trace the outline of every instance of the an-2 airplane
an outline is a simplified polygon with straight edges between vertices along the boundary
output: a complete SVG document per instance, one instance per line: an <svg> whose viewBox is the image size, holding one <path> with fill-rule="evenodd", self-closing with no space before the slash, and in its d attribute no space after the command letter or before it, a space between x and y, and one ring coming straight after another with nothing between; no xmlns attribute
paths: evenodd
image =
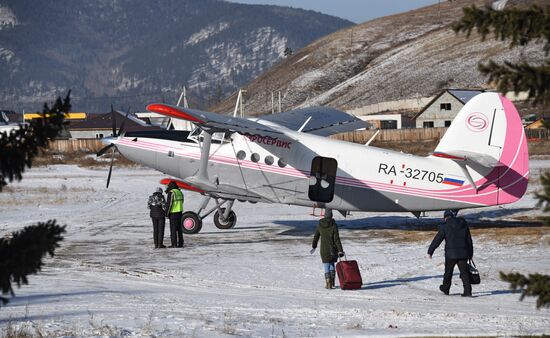
<svg viewBox="0 0 550 338"><path fill-rule="evenodd" d="M193 122L197 127L193 132L171 131L114 132L114 136L103 140L108 144L98 155L114 147L128 159L168 174L177 179L163 179L162 184L175 180L180 188L201 193L205 197L202 206L197 212L188 211L183 214L183 227L185 233L199 233L204 217L214 212L214 223L220 230L235 227L237 218L232 208L235 201L274 203L331 209L344 213L348 211L411 212L417 216L424 211L473 208L505 204L517 201L526 191L528 180L528 153L525 134L517 110L509 100L496 93L482 93L469 100L453 121L431 156L423 157L333 139L326 137L339 132L357 129L363 122L351 115L331 108L309 108L246 119L163 104L150 104L146 109L163 115ZM207 210L209 202L212 198L216 204Z"/></svg>

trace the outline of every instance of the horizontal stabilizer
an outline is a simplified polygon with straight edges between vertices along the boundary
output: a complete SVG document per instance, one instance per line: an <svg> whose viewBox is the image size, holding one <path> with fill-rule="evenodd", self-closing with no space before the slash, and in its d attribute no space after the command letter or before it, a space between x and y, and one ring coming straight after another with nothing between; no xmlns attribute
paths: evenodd
<svg viewBox="0 0 550 338"><path fill-rule="evenodd" d="M446 158L457 161L472 162L483 166L488 168L495 167L502 165L499 161L490 155L486 154L477 153L466 151L457 150L455 151L435 152L431 155L442 158Z"/></svg>

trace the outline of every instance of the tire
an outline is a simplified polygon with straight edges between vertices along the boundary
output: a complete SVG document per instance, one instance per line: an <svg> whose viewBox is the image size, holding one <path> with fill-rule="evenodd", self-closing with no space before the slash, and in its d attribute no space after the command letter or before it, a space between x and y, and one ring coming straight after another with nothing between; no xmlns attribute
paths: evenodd
<svg viewBox="0 0 550 338"><path fill-rule="evenodd" d="M232 211L230 211L229 215L227 220L221 220L221 216L222 216L226 209L225 208L221 208L221 215L218 209L214 215L214 220L215 226L219 229L230 229L234 227L237 221L237 217L235 213Z"/></svg>
<svg viewBox="0 0 550 338"><path fill-rule="evenodd" d="M182 214L182 229L183 233L188 234L195 234L199 233L202 228L202 221L200 217L194 212L189 211Z"/></svg>

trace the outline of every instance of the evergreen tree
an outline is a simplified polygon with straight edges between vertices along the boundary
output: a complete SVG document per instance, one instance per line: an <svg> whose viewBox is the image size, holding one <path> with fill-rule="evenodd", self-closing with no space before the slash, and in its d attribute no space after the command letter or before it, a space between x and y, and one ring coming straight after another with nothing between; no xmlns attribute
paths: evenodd
<svg viewBox="0 0 550 338"><path fill-rule="evenodd" d="M65 114L70 111L70 91L63 101L59 97L51 108L45 103L41 119L33 120L27 124L9 132L0 133L0 190L10 182L22 179L22 175L26 167L31 167L33 160L42 148L46 148L51 140L60 132L65 124ZM28 284L27 276L38 272L43 265L42 258L48 253L51 257L62 239L61 234L65 232L65 227L57 225L54 219L47 222L29 226L20 231L12 233L11 239L5 238L0 239L0 287L3 295L9 294L14 295L11 283L15 282L19 288L23 284ZM8 299L0 296L1 303L6 304Z"/></svg>
<svg viewBox="0 0 550 338"><path fill-rule="evenodd" d="M522 292L520 300L523 300L525 296L538 296L537 302L536 304L537 308L544 307L550 307L550 275L535 274L531 274L527 277L518 273L514 273L506 274L500 271L500 277L501 279L510 283L510 288L514 290L521 290Z"/></svg>
<svg viewBox="0 0 550 338"><path fill-rule="evenodd" d="M510 47L523 46L533 42L544 42L543 49L547 55L550 51L550 5L543 8L533 5L528 9L515 8L496 10L489 7L482 9L472 6L463 9L463 17L452 27L456 33L465 32L469 37L474 27L484 40L488 34L493 33L496 40L510 41ZM479 64L478 68L482 74L487 75L490 82L495 83L499 91L503 93L510 91L519 92L528 90L529 98L535 103L550 104L550 61L546 60L542 65L531 65L525 62L514 64L510 62L506 62L502 65L491 60L486 64ZM500 272L501 279L510 283L510 288L514 290L522 289L521 301L526 296L538 296L537 303L537 308L550 306L550 275L531 274L527 277L518 273L505 274ZM543 192L536 195L544 212L550 211L550 171L541 176Z"/></svg>

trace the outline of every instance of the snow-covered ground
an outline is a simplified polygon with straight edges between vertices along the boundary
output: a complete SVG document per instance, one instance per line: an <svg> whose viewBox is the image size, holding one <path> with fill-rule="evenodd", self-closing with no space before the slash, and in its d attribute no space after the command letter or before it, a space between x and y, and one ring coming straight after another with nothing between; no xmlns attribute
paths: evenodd
<svg viewBox="0 0 550 338"><path fill-rule="evenodd" d="M531 162L533 183L528 194L518 203L505 207L471 210L464 213L472 223L488 220L473 228L476 262L481 273L482 284L474 287L474 298L462 299L458 272L454 277L450 297L439 292L443 269L443 247L438 249L432 260L426 259L426 251L441 215L433 212L418 220L408 214L356 213L346 219L336 214L347 258L359 261L364 283L363 288L355 291L325 290L321 263L318 254L309 255L312 236L318 218L311 215L312 209L275 205L239 203L235 207L239 222L235 229L223 231L215 228L211 218L206 219L200 235L186 236L184 249L153 250L152 228L146 207L147 197L157 186L162 174L146 169L114 169L110 188L105 190L106 170L85 169L74 166L53 166L33 169L25 174L23 181L11 184L0 195L0 236L39 221L54 218L67 226L67 234L54 259L48 258L42 273L30 277L30 285L20 287L7 307L0 308L0 327L35 327L45 336L172 336L211 337L235 335L256 337L413 336L447 336L522 335L550 333L550 310L536 310L534 298L519 299L498 276L499 271L537 272L550 273L550 229L542 227L520 227L515 220L538 214L531 191L537 187L539 170L550 167L550 161L536 160ZM201 195L186 193L185 209L197 209ZM170 242L167 228L165 242Z"/></svg>

